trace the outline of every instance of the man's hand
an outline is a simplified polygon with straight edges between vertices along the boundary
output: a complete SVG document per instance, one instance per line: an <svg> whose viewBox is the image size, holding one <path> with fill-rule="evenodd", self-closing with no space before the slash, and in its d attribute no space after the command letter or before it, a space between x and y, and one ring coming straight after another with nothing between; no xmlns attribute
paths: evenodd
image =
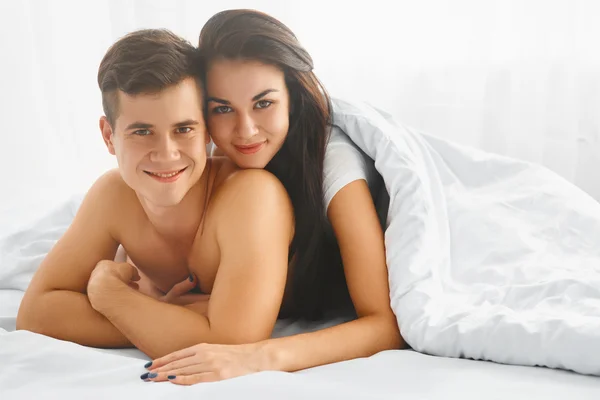
<svg viewBox="0 0 600 400"><path fill-rule="evenodd" d="M137 282L140 278L138 271L135 267L128 263L116 262L109 260L103 260L98 262L91 275L87 287L87 294L92 307L100 313L105 305L105 300L110 300L111 294L128 286L137 290Z"/></svg>

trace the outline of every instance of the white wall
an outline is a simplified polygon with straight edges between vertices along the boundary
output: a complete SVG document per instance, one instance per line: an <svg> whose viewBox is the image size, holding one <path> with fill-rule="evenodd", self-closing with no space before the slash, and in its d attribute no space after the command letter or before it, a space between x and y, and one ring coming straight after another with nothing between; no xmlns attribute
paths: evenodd
<svg viewBox="0 0 600 400"><path fill-rule="evenodd" d="M495 152L545 164L600 199L600 70L600 2L571 0L489 1L484 0L366 1L200 1L124 0L94 1L31 1L5 0L0 3L0 63L1 117L0 165L3 175L0 217L17 208L44 200L51 206L74 193L85 191L97 176L115 164L105 149L97 126L102 107L96 81L97 66L108 46L126 32L143 27L166 27L196 43L201 26L215 12L229 8L255 8L270 13L290 26L314 57L317 73L333 95L364 99L388 111L410 125L442 137ZM43 210L36 205L30 215Z"/></svg>

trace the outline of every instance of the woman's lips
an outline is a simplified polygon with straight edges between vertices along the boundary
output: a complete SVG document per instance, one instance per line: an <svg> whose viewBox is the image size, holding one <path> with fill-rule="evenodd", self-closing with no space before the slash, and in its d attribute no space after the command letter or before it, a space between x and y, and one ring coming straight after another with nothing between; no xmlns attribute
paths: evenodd
<svg viewBox="0 0 600 400"><path fill-rule="evenodd" d="M249 145L234 145L237 151L241 153L246 155L253 154L261 150L265 143L266 142L262 142L260 143Z"/></svg>

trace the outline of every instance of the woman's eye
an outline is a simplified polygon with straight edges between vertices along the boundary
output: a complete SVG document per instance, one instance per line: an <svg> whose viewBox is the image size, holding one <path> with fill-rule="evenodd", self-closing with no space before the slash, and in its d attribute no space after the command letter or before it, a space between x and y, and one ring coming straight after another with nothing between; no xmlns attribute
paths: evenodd
<svg viewBox="0 0 600 400"><path fill-rule="evenodd" d="M231 107L227 106L219 106L214 108L213 109L213 113L218 114L222 114L227 113L232 111Z"/></svg>
<svg viewBox="0 0 600 400"><path fill-rule="evenodd" d="M263 109L268 107L274 102L272 102L268 100L262 100L257 102L255 107L259 109Z"/></svg>
<svg viewBox="0 0 600 400"><path fill-rule="evenodd" d="M145 136L150 134L151 133L150 130L146 129L140 129L142 130L137 130L133 132L133 134L141 136Z"/></svg>
<svg viewBox="0 0 600 400"><path fill-rule="evenodd" d="M176 133L178 133L183 134L188 133L192 131L192 129L188 127L180 127L182 128L177 128Z"/></svg>

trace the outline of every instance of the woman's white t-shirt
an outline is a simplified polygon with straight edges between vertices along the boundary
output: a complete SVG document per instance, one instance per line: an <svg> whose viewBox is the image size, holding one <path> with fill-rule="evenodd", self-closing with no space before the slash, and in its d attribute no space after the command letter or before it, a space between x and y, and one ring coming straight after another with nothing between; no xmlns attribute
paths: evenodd
<svg viewBox="0 0 600 400"><path fill-rule="evenodd" d="M387 214L387 210L389 203L389 199L381 176L375 168L373 160L354 144L350 138L337 126L332 126L329 140L325 154L323 187L324 191L325 211L327 211L331 201L336 194L345 186L357 180L365 180L369 188L381 223L383 228Z"/></svg>

